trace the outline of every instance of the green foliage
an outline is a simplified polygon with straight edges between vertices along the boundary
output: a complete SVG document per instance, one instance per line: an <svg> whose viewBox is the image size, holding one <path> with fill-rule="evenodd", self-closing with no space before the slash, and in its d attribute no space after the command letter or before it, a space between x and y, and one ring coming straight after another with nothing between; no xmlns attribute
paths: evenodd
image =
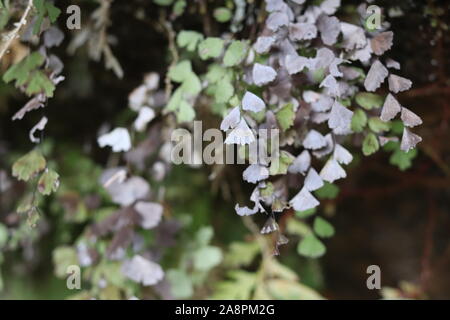
<svg viewBox="0 0 450 320"><path fill-rule="evenodd" d="M400 170L404 171L408 169L412 166L412 161L417 155L417 150L413 149L407 152L401 151L403 150L398 149L398 150L394 152L391 156L389 162L393 165L397 166Z"/></svg>
<svg viewBox="0 0 450 320"><path fill-rule="evenodd" d="M383 105L384 99L383 97L377 94L365 92L361 92L361 93L356 94L355 99L358 104L362 107L367 110L371 110L375 108L379 108Z"/></svg>
<svg viewBox="0 0 450 320"><path fill-rule="evenodd" d="M372 133L370 133L364 138L362 150L364 155L367 156L368 156L376 152L379 148L379 144L378 139L376 135Z"/></svg>
<svg viewBox="0 0 450 320"><path fill-rule="evenodd" d="M214 87L214 96L216 103L225 103L227 102L233 97L234 93L234 87L231 81L228 77L223 77L218 81Z"/></svg>
<svg viewBox="0 0 450 320"><path fill-rule="evenodd" d="M29 180L38 173L45 169L46 165L46 160L39 151L35 149L31 151L17 160L14 164L12 168L12 172L13 176L18 178L20 180L27 181Z"/></svg>
<svg viewBox="0 0 450 320"><path fill-rule="evenodd" d="M191 63L189 60L183 60L176 65L169 69L169 71L168 75L171 80L175 82L182 83L186 80L190 78L192 73L193 73Z"/></svg>
<svg viewBox="0 0 450 320"><path fill-rule="evenodd" d="M354 132L358 133L363 131L367 124L367 117L366 113L362 110L360 109L356 109L353 114L351 124L351 128Z"/></svg>
<svg viewBox="0 0 450 320"><path fill-rule="evenodd" d="M309 226L305 223L296 219L290 219L288 222L286 231L290 234L301 236L306 236L312 233L312 231Z"/></svg>
<svg viewBox="0 0 450 320"><path fill-rule="evenodd" d="M55 85L53 83L42 71L37 70L31 74L29 79L28 80L28 85L25 91L29 96L39 93L43 93L48 97L53 97L53 94L55 89Z"/></svg>
<svg viewBox="0 0 450 320"><path fill-rule="evenodd" d="M0 248L4 247L6 245L8 238L8 230L6 226L0 223ZM1 263L1 257L0 259L0 265Z"/></svg>
<svg viewBox="0 0 450 320"><path fill-rule="evenodd" d="M401 135L403 133L404 125L402 121L398 120L395 120L391 122L391 132L396 135Z"/></svg>
<svg viewBox="0 0 450 320"><path fill-rule="evenodd" d="M294 107L292 103L289 103L284 106L276 113L276 117L280 126L283 131L285 131L291 127L294 123L295 115L294 111Z"/></svg>
<svg viewBox="0 0 450 320"><path fill-rule="evenodd" d="M334 184L328 183L330 182L325 182L323 186L319 189L315 191L315 194L321 199L335 199L338 195L340 190L338 186Z"/></svg>
<svg viewBox="0 0 450 320"><path fill-rule="evenodd" d="M255 291L255 299L262 299L260 298L268 299L291 300L307 300L312 299L316 300L322 298L317 292L306 286L298 281L299 280L297 274L289 268L273 259L266 262L267 264L267 273L270 278L266 280L266 283L257 287Z"/></svg>
<svg viewBox="0 0 450 320"><path fill-rule="evenodd" d="M195 117L195 111L190 101L189 97L195 97L201 90L201 82L197 75L193 72L190 60L183 60L169 70L168 76L173 81L182 84L175 90L166 107L166 110L171 111L175 111L177 117L177 121L181 123L192 121Z"/></svg>
<svg viewBox="0 0 450 320"><path fill-rule="evenodd" d="M195 31L190 31L182 30L177 36L177 45L181 48L185 48L189 51L195 51L199 42L203 40L203 35Z"/></svg>
<svg viewBox="0 0 450 320"><path fill-rule="evenodd" d="M230 67L238 65L243 61L247 54L248 47L247 42L243 41L235 40L230 44L225 53L224 57L223 62L225 66Z"/></svg>
<svg viewBox="0 0 450 320"><path fill-rule="evenodd" d="M53 170L49 169L47 169L41 176L38 182L38 189L41 194L45 195L49 195L57 190L59 185L59 177L58 173Z"/></svg>
<svg viewBox="0 0 450 320"><path fill-rule="evenodd" d="M3 76L3 80L8 83L14 80L16 81L16 87L21 86L28 82L29 77L31 72L42 65L45 59L39 52L34 52L26 57L20 62L10 67L7 72Z"/></svg>
<svg viewBox="0 0 450 320"><path fill-rule="evenodd" d="M328 238L333 236L335 232L334 228L329 222L324 219L320 217L316 217L314 221L314 223L313 227L316 234L320 237L324 238Z"/></svg>
<svg viewBox="0 0 450 320"><path fill-rule="evenodd" d="M260 248L257 242L233 242L230 246L228 252L225 257L224 262L227 266L235 268L243 266L247 266L255 259L256 255L260 252Z"/></svg>
<svg viewBox="0 0 450 320"><path fill-rule="evenodd" d="M201 59L206 60L211 58L215 58L219 57L222 53L224 46L224 42L222 39L214 37L209 37L204 40L200 42L198 51Z"/></svg>
<svg viewBox="0 0 450 320"><path fill-rule="evenodd" d="M206 75L205 76L206 80L211 83L215 83L219 82L222 78L227 77L229 77L230 71L218 64L211 64L208 69L208 71Z"/></svg>
<svg viewBox="0 0 450 320"><path fill-rule="evenodd" d="M326 249L323 243L316 237L312 234L305 236L299 243L297 249L298 253L303 256L312 258L316 258L320 257L324 255L326 251Z"/></svg>
<svg viewBox="0 0 450 320"><path fill-rule="evenodd" d="M215 289L214 293L211 298L218 300L246 300L251 298L252 291L256 283L257 278L256 274L244 271L232 271L227 274L230 280L218 283Z"/></svg>
<svg viewBox="0 0 450 320"><path fill-rule="evenodd" d="M313 209L310 209L302 211L296 211L295 213L297 217L302 219L314 215L316 212L316 208L311 208Z"/></svg>
<svg viewBox="0 0 450 320"><path fill-rule="evenodd" d="M55 268L55 275L60 278L65 278L67 275L67 268L71 265L78 265L78 261L77 254L74 248L67 246L62 246L57 248L53 252L53 261Z"/></svg>
<svg viewBox="0 0 450 320"><path fill-rule="evenodd" d="M273 158L269 169L270 176L271 175L273 175L286 174L289 166L294 160L295 159L293 155L292 155L286 151L282 150L278 156L274 160Z"/></svg>
<svg viewBox="0 0 450 320"><path fill-rule="evenodd" d="M177 121L180 123L193 121L195 117L195 112L193 106L186 101L182 100L183 101L180 101L176 115L177 115Z"/></svg>
<svg viewBox="0 0 450 320"><path fill-rule="evenodd" d="M34 52L15 65L11 66L3 76L3 80L7 83L15 81L15 87L26 86L25 92L29 95L32 95L38 93L44 93L48 97L52 97L55 87L53 83L43 72L37 69L44 63L44 57L38 52Z"/></svg>
<svg viewBox="0 0 450 320"><path fill-rule="evenodd" d="M398 142L390 141L383 148L387 151L392 151L392 153L389 160L390 164L397 166L400 170L404 171L408 169L412 166L412 162L415 157L416 159L416 157L418 153L416 149L413 149L407 152L405 152L400 149L400 145Z"/></svg>
<svg viewBox="0 0 450 320"><path fill-rule="evenodd" d="M177 0L174 5L173 8L173 12L175 16L179 16L183 14L187 5L187 4L186 0Z"/></svg>
<svg viewBox="0 0 450 320"><path fill-rule="evenodd" d="M225 7L220 7L215 9L213 14L215 19L219 22L224 23L230 21L232 17L232 13L231 10Z"/></svg>
<svg viewBox="0 0 450 320"><path fill-rule="evenodd" d="M181 299L185 299L191 297L194 292L193 284L188 274L183 270L172 269L167 271L167 278L171 286L171 291L175 298Z"/></svg>
<svg viewBox="0 0 450 320"><path fill-rule="evenodd" d="M270 52L256 53L253 36L268 35L252 29L252 25L268 30L261 19L265 19L264 6L254 5L242 6L246 1L207 2L207 13L202 3L179 0L153 0L160 8L158 25L172 46L158 51L170 54L170 70L158 65L157 70L163 81L153 86L148 76L137 91L144 89L142 104L132 109L117 115L118 124L129 131L133 146L125 156L94 157L95 149L66 146L48 162L37 149L14 162L12 175L23 181L35 180L19 195L22 199L16 212L19 220L6 226L0 222L0 248L21 249L24 243L36 245L43 234L40 228L33 228L42 214L52 225L52 235L45 235L45 244L51 248L41 254L52 253L55 275L64 280L68 265L80 264L82 254L93 259L83 267L84 290L70 297L76 299L160 298L170 290L173 297L180 299L211 297L215 299L322 299L315 290L322 287L320 262L309 258L319 258L327 252L322 239L333 237L335 230L331 223L317 214L334 212L336 201L325 201L326 207L293 212L289 197L301 190L304 179L300 173L288 173L288 168L302 151L307 149L313 160L308 166L320 172L328 157L337 157L337 150L325 150L322 136L331 137L336 144L359 143L363 137L362 153L369 156L379 149L378 134L402 135L402 121L382 122L377 116L384 101L379 94L358 91L363 85L367 64L354 63L364 69L352 66L351 50L343 49L343 37L339 36L334 44L325 46L319 38L328 32L321 30L316 40L292 43L301 56L315 59L319 49L328 47L352 69L337 80L350 88L341 98L322 88L321 82L330 74L331 66L313 70L312 64L301 72L280 77L279 60L284 63L290 39L285 32L272 32L279 39L285 38L284 49L277 40ZM167 133L179 124L188 129L196 116L209 128L218 126L225 115L235 106L240 106L239 120L244 119L254 134L259 127L272 126L282 130L280 150L270 156L269 178L258 182L250 200L259 201L270 214L274 211L280 229L269 235L261 235L252 223L263 223L259 215L244 217L244 227L231 204L224 202L219 205L219 196L238 198L250 189L235 183L236 172L229 166L216 166L203 170L173 165L166 159ZM42 93L47 97L53 97L55 86L49 77L50 69L39 52L33 52L11 67L3 76L4 82L11 83L30 96ZM314 98L327 96L354 111L351 124L355 137L338 133L348 122L347 114L336 113L331 121L320 122L325 113L310 109L296 113L292 101L301 101L306 90ZM139 255L162 268L163 286L144 285L123 272L124 262L130 261L134 255ZM85 25L89 35L85 49L90 55L99 31L109 40L116 28L107 28L113 16L100 6ZM61 11L49 0L35 0L31 16L37 13L32 47L43 44L41 31L43 22L55 22ZM127 206L117 202L110 194L117 185L124 188L122 195L141 192L125 186L133 178L140 178L151 190ZM383 148L391 153L389 162L403 170L410 167L418 151L402 152L398 142L390 142ZM144 214L135 205L141 201L162 207L159 224L151 227L143 226ZM265 101L268 111L252 112L242 109L241 98L249 90ZM140 116L144 106L156 112L144 131L133 130L129 115ZM338 185L324 181L323 187L311 192L318 199L335 199L340 191ZM105 181L105 162L112 169L124 170L125 182ZM303 146L303 137L312 129L320 132L311 148ZM349 156L342 150L339 166L327 167L342 176ZM356 7L350 4L344 8L349 16L342 21L356 21ZM0 12L0 28L6 27L11 11ZM148 19L147 11L138 6L135 13L138 20ZM159 94L169 94L165 107L159 108ZM282 255L278 261L269 256L276 245ZM261 70L261 84L250 80ZM59 299L68 293L63 280L58 281L64 287ZM247 153L248 145L238 147L238 153ZM185 10L190 15L186 21L179 19ZM289 244L281 246L285 242L280 232L289 237ZM64 66L72 68L71 62L64 57ZM252 70L256 62L267 67ZM333 134L331 122L340 123ZM249 25L247 17L259 17ZM177 123L165 114L174 113ZM73 56L84 61L87 54ZM169 56L162 56L160 61L169 61ZM156 252L157 259L152 260L151 252ZM321 1L312 1L312 5L321 5ZM48 55L57 53L48 47ZM0 265L5 259L0 251ZM288 6L294 5L293 1L285 1ZM374 41L371 33L366 40ZM98 50L109 51L99 45ZM386 56L379 59L386 64ZM46 149L43 153L50 159Z"/></svg>
<svg viewBox="0 0 450 320"><path fill-rule="evenodd" d="M9 20L10 14L10 7L9 2L8 0L6 1L0 1L0 30L3 30L4 28L7 24Z"/></svg>
<svg viewBox="0 0 450 320"><path fill-rule="evenodd" d="M194 264L194 268L201 271L207 271L218 265L222 260L222 253L219 248L211 246L205 246L196 251L193 258Z"/></svg>
<svg viewBox="0 0 450 320"><path fill-rule="evenodd" d="M368 122L368 125L371 130L376 133L380 133L385 132L390 130L390 124L387 122L382 121L379 117L371 117Z"/></svg>
<svg viewBox="0 0 450 320"><path fill-rule="evenodd" d="M61 10L55 6L52 2L45 0L33 0L34 7L36 8L38 16L34 26L33 27L33 34L38 34L41 28L42 23L45 17L48 17L51 23L55 23L57 19L60 14L61 14Z"/></svg>
<svg viewBox="0 0 450 320"><path fill-rule="evenodd" d="M171 284L171 293L178 298L188 298L193 294L195 286L203 283L208 275L209 271L221 263L223 259L222 251L217 247L210 245L210 243L214 234L213 229L209 226L198 229L193 239L186 240L184 244L185 246L183 254L180 263L178 267L170 269L168 273L168 279Z"/></svg>
<svg viewBox="0 0 450 320"><path fill-rule="evenodd" d="M316 300L321 299L321 296L316 292L310 288L300 283L282 279L276 279L268 281L267 286L268 291L274 299L285 300Z"/></svg>

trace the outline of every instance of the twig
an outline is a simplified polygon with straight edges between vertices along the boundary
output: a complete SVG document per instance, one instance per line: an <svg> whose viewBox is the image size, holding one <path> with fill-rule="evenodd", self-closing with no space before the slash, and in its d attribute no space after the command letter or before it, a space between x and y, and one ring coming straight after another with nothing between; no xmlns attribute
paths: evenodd
<svg viewBox="0 0 450 320"><path fill-rule="evenodd" d="M212 32L211 27L211 23L209 19L209 16L207 4L205 0L199 0L199 8L200 14L203 18L203 26L204 32L206 36L210 36Z"/></svg>
<svg viewBox="0 0 450 320"><path fill-rule="evenodd" d="M0 47L0 61L8 50L12 43L15 38L18 37L20 31L22 27L26 24L26 20L30 11L33 6L33 0L29 0L26 8L19 22L15 24L16 27L2 38L7 39L4 41Z"/></svg>
<svg viewBox="0 0 450 320"><path fill-rule="evenodd" d="M174 66L178 63L179 57L178 52L176 46L176 35L172 27L172 24L166 19L165 12L161 10L160 19L160 24L166 33L169 44L169 50L172 56L172 60L169 66L168 70ZM172 86L170 78L169 79L168 74L165 79L165 91L167 101L170 97L172 92Z"/></svg>
<svg viewBox="0 0 450 320"><path fill-rule="evenodd" d="M265 238L261 235L258 227L250 217L247 216L243 218L244 224L253 234L260 246L262 255L262 260L259 268L257 274L257 278L255 288L255 293L259 286L264 286L265 282L267 267L271 259L273 258L269 247L268 243Z"/></svg>

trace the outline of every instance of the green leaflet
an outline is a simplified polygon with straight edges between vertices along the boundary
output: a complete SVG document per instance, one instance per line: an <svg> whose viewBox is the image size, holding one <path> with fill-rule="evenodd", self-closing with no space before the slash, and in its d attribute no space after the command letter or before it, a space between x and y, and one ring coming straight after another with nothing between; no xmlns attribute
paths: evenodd
<svg viewBox="0 0 450 320"><path fill-rule="evenodd" d="M188 98L196 97L200 93L202 88L200 80L196 74L192 70L191 62L187 60L183 60L169 70L168 76L172 81L180 83L182 84L174 91L166 107L166 111L175 111L178 123L192 121L195 117L195 111L191 103L187 102L192 100Z"/></svg>
<svg viewBox="0 0 450 320"><path fill-rule="evenodd" d="M5 26L6 26L8 22L10 17L10 11L9 13L10 8L9 3L7 0L4 4L3 1L0 1L0 30L3 30ZM1 281L1 277L0 279Z"/></svg>
<svg viewBox="0 0 450 320"><path fill-rule="evenodd" d="M291 127L294 123L295 115L294 111L294 107L292 103L289 103L284 106L276 113L276 117L279 124L283 131L285 131Z"/></svg>
<svg viewBox="0 0 450 320"><path fill-rule="evenodd" d="M179 87L173 92L166 106L166 110L169 111L175 111L178 109L181 102L183 98L183 92L181 87Z"/></svg>
<svg viewBox="0 0 450 320"><path fill-rule="evenodd" d="M323 187L322 187L314 192L317 196L318 198L323 199L335 199L339 193L340 190L338 186L334 184L328 183L330 182L325 182Z"/></svg>
<svg viewBox="0 0 450 320"><path fill-rule="evenodd" d="M36 70L30 76L29 80L28 85L25 91L29 96L39 93L43 93L48 97L53 97L54 89L55 91L55 86L53 83L42 71Z"/></svg>
<svg viewBox="0 0 450 320"><path fill-rule="evenodd" d="M66 271L67 273L67 268L71 265L78 265L78 259L76 251L74 248L67 246L60 246L53 251L53 262L55 269L55 275L58 277L63 278L67 276Z"/></svg>
<svg viewBox="0 0 450 320"><path fill-rule="evenodd" d="M369 133L365 138L363 142L363 145L362 150L364 155L367 156L368 156L376 152L379 148L379 144L378 139L376 135L372 133Z"/></svg>
<svg viewBox="0 0 450 320"><path fill-rule="evenodd" d="M287 170L290 164L294 161L295 157L286 151L282 150L277 158L273 159L272 160L271 165L269 171L270 175L274 175L285 174L287 173Z"/></svg>
<svg viewBox="0 0 450 320"><path fill-rule="evenodd" d="M234 93L234 87L232 83L226 78L222 78L222 79L218 81L216 86L215 87L214 96L217 104L218 103L225 103L227 102L233 97Z"/></svg>
<svg viewBox="0 0 450 320"><path fill-rule="evenodd" d="M188 274L183 270L173 269L169 269L166 274L168 280L170 284L171 292L175 298L182 299L188 298L192 296L194 292L193 284Z"/></svg>
<svg viewBox="0 0 450 320"><path fill-rule="evenodd" d="M352 131L357 132L355 133L361 132L363 131L367 124L367 117L366 113L362 110L360 109L356 109L354 112L354 113L351 120L351 127Z"/></svg>
<svg viewBox="0 0 450 320"><path fill-rule="evenodd" d="M260 252L260 248L257 242L234 242L229 246L229 250L224 259L224 264L230 267L235 267L248 266L255 258Z"/></svg>
<svg viewBox="0 0 450 320"><path fill-rule="evenodd" d="M206 226L199 229L196 234L195 240L197 245L201 247L201 246L205 246L209 244L214 234L213 228L210 226Z"/></svg>
<svg viewBox="0 0 450 320"><path fill-rule="evenodd" d="M413 149L407 152L400 150L400 146L399 142L390 141L383 148L384 150L389 151L393 151L392 155L390 157L389 161L391 165L397 166L400 170L404 171L408 169L412 166L412 162L415 157L416 157L418 153L417 149Z"/></svg>
<svg viewBox="0 0 450 320"><path fill-rule="evenodd" d="M176 111L177 121L180 123L193 121L195 117L195 112L193 106L188 103L187 101L183 100L182 100L179 105L177 112Z"/></svg>
<svg viewBox="0 0 450 320"><path fill-rule="evenodd" d="M235 66L239 64L243 61L247 54L248 47L246 42L242 41L233 41L226 50L223 61L224 65L228 67Z"/></svg>
<svg viewBox="0 0 450 320"><path fill-rule="evenodd" d="M33 34L38 34L41 28L41 27L44 17L48 16L49 19L51 23L54 23L57 19L60 14L61 14L61 10L55 6L54 6L52 2L44 0L34 0L33 2L35 7L37 11L38 17L33 27Z"/></svg>
<svg viewBox="0 0 450 320"><path fill-rule="evenodd" d="M28 80L31 72L40 67L44 62L45 58L38 52L34 52L28 56L18 63L10 67L6 73L4 74L3 79L6 83L16 80L16 87L21 86L25 84Z"/></svg>
<svg viewBox="0 0 450 320"><path fill-rule="evenodd" d="M203 40L203 35L195 31L189 31L183 30L178 34L177 39L177 45L182 48L186 48L189 51L195 51L199 42Z"/></svg>
<svg viewBox="0 0 450 320"><path fill-rule="evenodd" d="M368 122L368 125L371 130L376 133L378 133L385 132L390 130L390 123L388 122L384 122L378 117L371 117Z"/></svg>
<svg viewBox="0 0 450 320"><path fill-rule="evenodd" d="M404 125L402 121L400 120L395 120L391 122L391 132L396 135L400 135L402 134L404 129Z"/></svg>
<svg viewBox="0 0 450 320"><path fill-rule="evenodd" d="M314 221L313 229L318 236L324 238L332 237L334 235L335 231L333 226L328 222L324 219L320 217L316 217Z"/></svg>
<svg viewBox="0 0 450 320"><path fill-rule="evenodd" d="M295 213L296 217L297 217L301 219L307 218L315 214L316 212L316 208L312 208L307 210L301 211L296 211Z"/></svg>
<svg viewBox="0 0 450 320"><path fill-rule="evenodd" d="M405 152L399 149L392 154L389 160L391 164L396 166L401 170L403 171L410 168L412 165L412 161L417 155L417 150L413 149L407 152Z"/></svg>
<svg viewBox="0 0 450 320"><path fill-rule="evenodd" d="M214 233L213 228L209 226L207 227L203 227L198 230L195 237L195 244L197 248L192 254L193 262L195 270L206 272L216 266L221 262L223 258L221 250L217 247L209 245Z"/></svg>
<svg viewBox="0 0 450 320"><path fill-rule="evenodd" d="M168 75L171 80L175 82L181 83L189 77L193 71L192 70L191 62L188 60L183 60L176 65L170 68Z"/></svg>
<svg viewBox="0 0 450 320"><path fill-rule="evenodd" d="M217 283L212 299L225 300L246 300L251 298L251 294L254 287L256 283L257 277L256 273L252 273L239 270L228 272L230 280Z"/></svg>
<svg viewBox="0 0 450 320"><path fill-rule="evenodd" d="M299 243L297 249L298 253L303 256L312 258L316 258L320 257L324 255L326 251L326 249L323 243L317 238L312 234L305 236Z"/></svg>
<svg viewBox="0 0 450 320"><path fill-rule="evenodd" d="M231 10L225 7L220 7L215 9L213 14L215 19L219 22L224 23L230 21L232 17L232 13Z"/></svg>
<svg viewBox="0 0 450 320"><path fill-rule="evenodd" d="M273 299L286 300L314 300L323 299L317 292L307 286L297 282L284 279L272 279L267 282L267 290L270 294Z"/></svg>
<svg viewBox="0 0 450 320"><path fill-rule="evenodd" d="M22 199L17 207L16 212L19 213L26 213L30 211L33 207L37 205L37 199L36 197L33 202L33 199L33 198L31 194L29 194Z"/></svg>
<svg viewBox="0 0 450 320"><path fill-rule="evenodd" d="M175 16L181 16L184 12L187 5L187 2L184 0L179 0L174 4L173 8L173 12Z"/></svg>
<svg viewBox="0 0 450 320"><path fill-rule="evenodd" d="M53 170L50 169L45 171L41 176L38 182L38 190L41 194L45 195L49 195L53 192L56 192L59 186L59 177L58 173Z"/></svg>
<svg viewBox="0 0 450 320"><path fill-rule="evenodd" d="M48 97L53 97L53 93L55 89L53 82L47 77L47 75L38 69L44 62L44 57L38 52L34 52L18 63L10 67L3 77L3 80L7 83L15 80L15 87L26 86L25 92L30 96L39 93L44 93Z"/></svg>
<svg viewBox="0 0 450 320"><path fill-rule="evenodd" d="M365 92L361 92L361 93L356 94L355 100L360 106L367 110L370 110L375 108L379 108L383 105L384 99L383 97L377 94Z"/></svg>
<svg viewBox="0 0 450 320"><path fill-rule="evenodd" d="M211 83L216 83L220 80L225 77L230 73L228 72L230 71L218 64L211 64L208 69L208 71L205 77L208 82Z"/></svg>
<svg viewBox="0 0 450 320"><path fill-rule="evenodd" d="M36 174L45 169L46 165L46 160L38 150L33 150L20 158L13 164L12 171L12 175L20 180L27 181L31 178Z"/></svg>
<svg viewBox="0 0 450 320"><path fill-rule="evenodd" d="M312 231L309 226L309 225L302 221L300 221L296 219L289 219L287 223L287 227L286 229L287 233L304 237L312 233Z"/></svg>
<svg viewBox="0 0 450 320"><path fill-rule="evenodd" d="M195 252L193 257L194 267L197 270L204 271L208 271L219 264L222 260L222 253L220 249L216 247L212 246L206 246L199 249Z"/></svg>
<svg viewBox="0 0 450 320"><path fill-rule="evenodd" d="M224 42L222 39L214 37L209 37L199 43L198 52L201 59L206 60L211 58L215 58L219 57L222 53L224 46Z"/></svg>
<svg viewBox="0 0 450 320"><path fill-rule="evenodd" d="M181 87L183 91L184 92L192 96L195 96L199 94L201 90L202 89L200 80L196 74L192 72L190 72L185 78Z"/></svg>

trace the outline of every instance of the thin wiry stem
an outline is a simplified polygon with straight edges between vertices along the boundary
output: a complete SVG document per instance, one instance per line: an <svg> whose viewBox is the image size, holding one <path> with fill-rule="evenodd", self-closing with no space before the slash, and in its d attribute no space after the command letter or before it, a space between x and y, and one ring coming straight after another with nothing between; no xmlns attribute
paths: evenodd
<svg viewBox="0 0 450 320"><path fill-rule="evenodd" d="M26 20L33 6L33 0L29 0L26 8L20 20L20 21L15 24L16 27L11 31L7 34L3 36L4 41L0 46L0 61L8 50L12 43L15 38L18 37L21 29L26 23Z"/></svg>

